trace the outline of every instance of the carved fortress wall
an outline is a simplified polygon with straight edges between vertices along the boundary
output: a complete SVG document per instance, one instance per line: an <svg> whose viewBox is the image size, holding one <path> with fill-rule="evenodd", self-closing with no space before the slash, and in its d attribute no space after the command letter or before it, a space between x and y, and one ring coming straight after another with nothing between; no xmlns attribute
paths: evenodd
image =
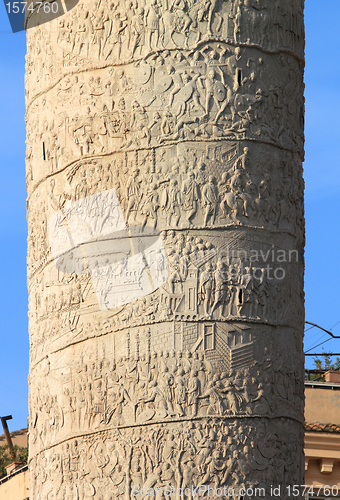
<svg viewBox="0 0 340 500"><path fill-rule="evenodd" d="M304 319L303 270L304 225L302 168L304 136L304 106L303 91L304 45L303 0L97 0L81 0L67 15L27 31L27 185L29 321L30 325L30 463L32 500L141 499L140 488L208 486L236 488L235 498L248 498L238 488L265 488L265 498L271 498L270 485L281 485L285 499L288 485L303 484L303 359L302 342Z"/></svg>

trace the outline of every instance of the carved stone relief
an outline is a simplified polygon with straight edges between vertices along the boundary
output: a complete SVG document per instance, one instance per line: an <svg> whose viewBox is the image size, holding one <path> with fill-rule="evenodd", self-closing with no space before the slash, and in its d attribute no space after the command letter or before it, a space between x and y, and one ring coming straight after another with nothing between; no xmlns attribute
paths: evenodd
<svg viewBox="0 0 340 500"><path fill-rule="evenodd" d="M110 152L148 150L150 157L154 156L154 168L159 168L157 155L163 159L172 158L181 151L174 148L167 155L165 146L190 141L204 143L204 147L197 145L196 156L191 158L192 166L203 156L217 148L232 159L235 152L240 156L245 152L240 147L233 151L233 140L252 139L302 153L303 147L303 100L299 91L303 89L303 82L301 78L301 63L290 55L265 55L258 49L241 49L215 42L203 44L198 51L169 53L161 64L151 57L138 66L130 63L125 66L100 69L64 77L54 86L28 104L27 117L32 115L27 132L30 140L28 182L30 188L47 175L55 173L83 157L91 157ZM212 140L224 141L219 145L212 146L205 152ZM249 154L249 164L254 161Z"/></svg>
<svg viewBox="0 0 340 500"><path fill-rule="evenodd" d="M284 356L278 357L285 343L273 338L269 327L259 326L252 327L236 323L178 323L164 324L162 330L157 326L142 330L138 327L109 334L96 341L96 351L90 353L79 345L61 350L56 345L50 355L31 365L31 375L37 382L36 389L31 389L31 405L32 425L30 429L30 447L33 452L69 438L110 428L124 428L163 422L199 421L208 417L222 417L226 420L236 417L256 418L265 416L269 418L289 417L300 422L303 403L303 395L300 382L304 372L297 367L297 360L300 355L298 338L292 329L286 329L285 341L291 345Z"/></svg>
<svg viewBox="0 0 340 500"><path fill-rule="evenodd" d="M280 484L283 492L292 480L297 485L304 465L295 444L303 438L301 426L286 419L277 420L274 431L269 421L262 419L230 419L227 423L217 417L211 417L203 422L190 422L185 424L160 424L144 427L101 432L97 439L90 435L71 440L47 450L42 458L33 459L34 481L33 494L38 498L60 499L79 498L127 499L142 498L142 492L148 491L151 496L158 490L167 498L177 498L178 492L188 489L189 493L201 486L200 497L207 493L202 484L211 488L224 499L222 485L228 484L230 491L234 491L233 498L242 498L238 491L242 488L257 488L262 498L268 484ZM280 498L289 498L283 494Z"/></svg>
<svg viewBox="0 0 340 500"><path fill-rule="evenodd" d="M215 0L207 2L178 0L170 4L166 1L161 3L152 1L132 2L129 9L118 1L98 8L99 3L79 2L69 15L28 31L28 55L26 64L29 94L47 87L60 77L59 69L66 73L73 69L88 69L99 64L105 66L113 63L144 60L148 55L161 54L178 50L196 50L199 44L207 40L226 41L235 46L248 47L258 47L266 53L291 53L301 60L303 56L304 42L303 6L293 0L287 1L283 4L280 0L254 0L219 2Z"/></svg>
<svg viewBox="0 0 340 500"><path fill-rule="evenodd" d="M304 312L303 275L304 220L302 171L304 131L303 69L304 33L302 0L133 0L129 3L81 0L66 16L28 30L26 59L28 274L30 338L30 439L31 499L36 500L143 499L142 489L158 491L156 498L195 498L193 493L173 492L205 484L213 488L237 488L233 493L216 494L214 498L246 499L239 488L265 488L259 497L273 498L269 485L280 484L285 499L285 485L303 484L303 362L302 341Z"/></svg>

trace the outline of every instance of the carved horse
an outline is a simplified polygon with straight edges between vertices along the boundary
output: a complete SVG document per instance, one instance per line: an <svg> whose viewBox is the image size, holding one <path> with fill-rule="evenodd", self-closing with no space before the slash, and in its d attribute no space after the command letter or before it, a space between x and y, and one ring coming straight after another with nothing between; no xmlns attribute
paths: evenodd
<svg viewBox="0 0 340 500"><path fill-rule="evenodd" d="M163 12L162 17L163 28L162 41L164 48L171 40L176 47L179 46L175 39L173 38L175 34L180 35L184 38L185 47L188 48L189 36L191 32L196 33L196 39L194 43L198 43L200 36L200 32L197 24L198 8L197 6L189 10L187 4L184 0L175 0L172 5L170 10ZM165 35L168 34L168 39L165 41Z"/></svg>
<svg viewBox="0 0 340 500"><path fill-rule="evenodd" d="M231 216L234 221L237 225L241 223L238 217L241 215L244 215L244 201L238 196L234 192L230 191L230 192L226 193L220 205L224 217L226 217L227 213L226 207L229 207L231 210Z"/></svg>

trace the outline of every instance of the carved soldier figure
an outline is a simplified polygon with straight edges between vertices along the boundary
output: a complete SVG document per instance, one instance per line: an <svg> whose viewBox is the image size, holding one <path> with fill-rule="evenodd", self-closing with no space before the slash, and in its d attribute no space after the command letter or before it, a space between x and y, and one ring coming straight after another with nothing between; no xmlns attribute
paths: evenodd
<svg viewBox="0 0 340 500"><path fill-rule="evenodd" d="M211 303L212 295L214 284L212 270L213 269L210 263L206 263L205 270L201 272L200 276L198 294L199 302L203 302L205 315L208 317L210 313L209 311Z"/></svg>
<svg viewBox="0 0 340 500"><path fill-rule="evenodd" d="M144 22L144 8L142 7L138 9L138 10L132 18L130 28L131 37L130 44L131 54L133 57L138 46L141 54L144 42L145 27Z"/></svg>
<svg viewBox="0 0 340 500"><path fill-rule="evenodd" d="M177 412L177 416L184 416L185 412L184 410L186 403L187 392L185 387L183 375L184 375L184 370L180 367L174 379L174 407Z"/></svg>
<svg viewBox="0 0 340 500"><path fill-rule="evenodd" d="M216 270L214 273L214 302L210 313L210 317L212 317L215 310L218 306L221 306L221 314L223 315L228 289L228 278L222 261L218 261Z"/></svg>
<svg viewBox="0 0 340 500"><path fill-rule="evenodd" d="M247 317L252 317L253 311L253 303L254 299L253 294L253 277L251 273L251 269L248 267L246 267L241 277L239 288L239 294L238 310L239 314L243 313Z"/></svg>
<svg viewBox="0 0 340 500"><path fill-rule="evenodd" d="M171 179L169 187L166 189L165 194L166 199L164 207L168 214L168 225L171 226L171 222L173 222L174 227L177 227L180 219L180 207L181 195L180 191L178 187L178 183L176 179Z"/></svg>
<svg viewBox="0 0 340 500"><path fill-rule="evenodd" d="M189 212L187 217L189 224L192 224L192 218L196 215L197 209L198 193L198 189L194 174L191 170L188 174L187 179L183 183L182 187L183 205L184 210Z"/></svg>
<svg viewBox="0 0 340 500"><path fill-rule="evenodd" d="M203 186L202 191L202 204L205 209L205 213L204 224L206 226L210 218L211 225L214 225L217 211L219 198L218 197L218 192L216 184L216 180L214 176L209 176L209 182Z"/></svg>
<svg viewBox="0 0 340 500"><path fill-rule="evenodd" d="M136 214L140 201L139 197L140 193L140 181L138 178L139 171L136 167L132 173L127 182L126 189L126 196L128 203L127 210L125 216L127 222L128 222L130 213L135 211L135 217L136 219Z"/></svg>
<svg viewBox="0 0 340 500"><path fill-rule="evenodd" d="M145 196L142 203L140 211L144 215L144 219L141 226L145 226L149 217L153 218L153 226L155 230L157 223L157 213L159 206L159 196L157 191L157 187L158 187L156 183L152 183L149 190Z"/></svg>
<svg viewBox="0 0 340 500"><path fill-rule="evenodd" d="M262 269L257 268L256 271L260 271L260 275L258 272L255 276L254 287L255 296L254 311L254 317L261 317L262 314L266 314L267 310L268 300L268 288L267 269L262 268Z"/></svg>
<svg viewBox="0 0 340 500"><path fill-rule="evenodd" d="M127 22L124 18L122 19L119 12L115 12L113 15L111 31L110 37L107 39L107 43L105 49L106 55L105 53L105 58L107 59L115 57L119 60L120 54L121 53L122 35L127 26Z"/></svg>
<svg viewBox="0 0 340 500"><path fill-rule="evenodd" d="M189 378L188 385L188 404L191 409L191 416L194 417L197 415L198 404L199 400L200 390L200 382L197 376L198 375L197 371L192 371Z"/></svg>
<svg viewBox="0 0 340 500"><path fill-rule="evenodd" d="M152 41L155 47L157 47L159 36L159 21L160 15L158 11L158 8L156 0L149 0L151 1L146 5L144 11L144 19L146 34L146 44L149 49L153 48L152 47Z"/></svg>

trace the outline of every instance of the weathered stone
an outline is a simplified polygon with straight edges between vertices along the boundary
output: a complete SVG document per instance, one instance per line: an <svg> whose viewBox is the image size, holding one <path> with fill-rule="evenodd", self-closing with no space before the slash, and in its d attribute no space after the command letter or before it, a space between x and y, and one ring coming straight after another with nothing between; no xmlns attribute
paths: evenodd
<svg viewBox="0 0 340 500"><path fill-rule="evenodd" d="M30 308L30 440L31 500L45 500L141 498L140 488L208 486L236 488L231 498L251 498L239 488L265 488L265 498L274 498L270 485L281 486L280 498L288 498L287 485L303 484L303 361L302 342L304 315L303 274L304 221L302 176L304 103L303 96L303 0L153 1L136 0L129 3L81 0L67 15L27 31L27 98L28 281Z"/></svg>

